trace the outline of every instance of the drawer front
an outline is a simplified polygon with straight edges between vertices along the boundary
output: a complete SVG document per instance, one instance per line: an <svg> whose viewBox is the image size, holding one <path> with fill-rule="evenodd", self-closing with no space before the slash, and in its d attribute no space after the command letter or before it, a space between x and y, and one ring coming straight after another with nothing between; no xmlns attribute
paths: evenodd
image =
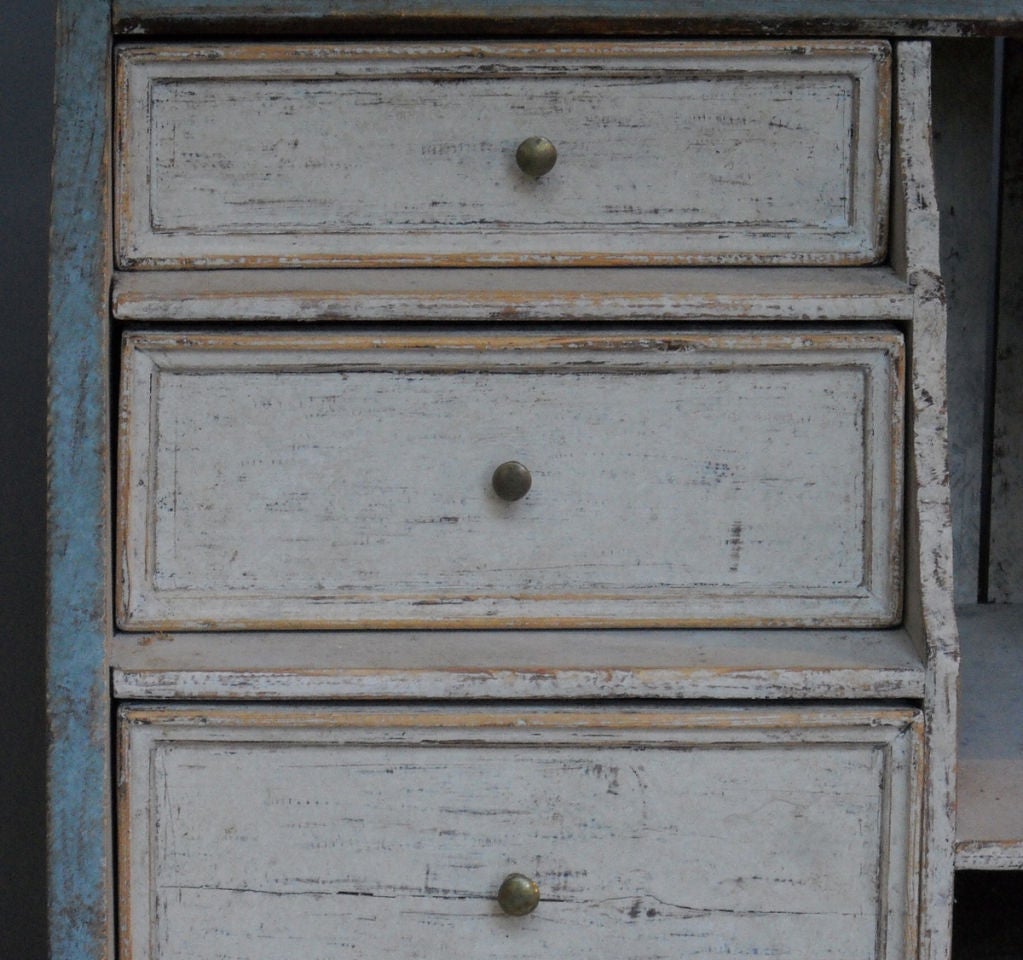
<svg viewBox="0 0 1023 960"><path fill-rule="evenodd" d="M128 960L197 960L303 958L564 957L694 958L771 956L793 960L903 959L915 955L920 718L914 711L890 709L734 709L555 711L236 709L129 708L121 718L121 956ZM505 916L495 899L502 879L513 871L527 875L539 885L540 903L529 916Z"/></svg>
<svg viewBox="0 0 1023 960"><path fill-rule="evenodd" d="M416 336L129 334L125 342L119 489L120 620L129 629L409 626L724 625L881 625L899 617L903 360L901 336L892 329L801 332L717 330L676 336ZM533 478L529 493L513 503L499 497L492 478L500 464L522 463Z"/></svg>
<svg viewBox="0 0 1023 960"><path fill-rule="evenodd" d="M890 47L881 41L799 43L569 44L478 46L272 46L127 47L120 50L118 78L117 231L121 267L390 264L613 263L870 263L884 256L890 132ZM549 138L558 150L555 168L537 179L516 167L517 145L533 135Z"/></svg>

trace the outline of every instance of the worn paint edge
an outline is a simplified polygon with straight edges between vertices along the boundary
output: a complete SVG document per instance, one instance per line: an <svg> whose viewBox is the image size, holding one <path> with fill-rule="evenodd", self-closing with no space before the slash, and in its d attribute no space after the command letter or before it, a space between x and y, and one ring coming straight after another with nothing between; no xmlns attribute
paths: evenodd
<svg viewBox="0 0 1023 960"><path fill-rule="evenodd" d="M769 35L926 35L967 36L978 33L1003 34L1023 26L1023 5L1017 0L914 0L900 4L837 0L824 4L810 0L776 0L770 4L725 0L710 4L703 0L557 0L553 2L518 2L514 0L406 0L400 4L387 0L292 0L283 11L280 4L239 0L114 0L115 29L131 36L173 31L181 21L201 30L226 32L245 24L249 31L314 29L329 32L345 27L347 32L381 30L398 35L439 32L496 36L508 32L554 33L635 35L671 33Z"/></svg>
<svg viewBox="0 0 1023 960"><path fill-rule="evenodd" d="M1023 841L963 841L956 844L955 865L957 870L1023 870Z"/></svg>
<svg viewBox="0 0 1023 960"><path fill-rule="evenodd" d="M917 534L915 580L920 595L911 618L925 643L927 655L926 732L926 785L924 805L924 852L920 891L920 957L924 960L945 960L950 956L954 875L956 740L958 685L958 640L953 603L951 516L947 452L947 408L945 375L946 319L938 243L938 210L934 187L930 116L931 53L929 44L916 42L898 44L898 108L896 174L900 180L899 200L903 248L892 255L917 294L911 340L912 376L907 395L911 404L911 433L912 485L907 484L907 515Z"/></svg>
<svg viewBox="0 0 1023 960"><path fill-rule="evenodd" d="M232 700L255 698L270 700L374 699L411 700L430 698L495 699L554 699L599 697L673 699L692 697L712 699L804 699L921 698L925 692L922 671L895 669L795 668L751 669L596 668L590 669L450 669L228 670L113 670L113 684L117 698L156 700L203 699Z"/></svg>
<svg viewBox="0 0 1023 960"><path fill-rule="evenodd" d="M102 0L59 0L57 19L56 90L50 277L50 349L48 425L48 632L49 806L48 815L50 956L56 960L100 960L113 954L110 887L110 755L106 645L109 621L107 545L109 541L106 385L106 292L109 274L107 214L107 119L110 10Z"/></svg>

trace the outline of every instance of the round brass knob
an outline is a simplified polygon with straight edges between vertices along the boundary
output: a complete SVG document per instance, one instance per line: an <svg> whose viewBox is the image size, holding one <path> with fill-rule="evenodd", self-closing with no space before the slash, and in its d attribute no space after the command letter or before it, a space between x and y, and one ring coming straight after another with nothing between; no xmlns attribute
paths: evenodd
<svg viewBox="0 0 1023 960"><path fill-rule="evenodd" d="M528 138L520 143L516 152L516 161L522 172L537 179L549 172L555 165L557 158L557 151L553 143L546 138L533 136Z"/></svg>
<svg viewBox="0 0 1023 960"><path fill-rule="evenodd" d="M510 916L523 916L532 912L538 904L540 899L540 891L536 882L528 877L518 873L513 873L505 878L498 891L498 903L502 910Z"/></svg>
<svg viewBox="0 0 1023 960"><path fill-rule="evenodd" d="M506 501L511 502L519 500L527 494L531 487L532 480L530 472L523 464L517 461L508 461L497 467L492 476L492 486L497 496Z"/></svg>

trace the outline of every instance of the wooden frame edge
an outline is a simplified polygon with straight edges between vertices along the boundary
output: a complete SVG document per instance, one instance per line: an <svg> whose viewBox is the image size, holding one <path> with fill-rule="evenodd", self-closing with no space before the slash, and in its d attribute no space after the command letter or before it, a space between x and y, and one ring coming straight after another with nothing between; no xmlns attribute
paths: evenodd
<svg viewBox="0 0 1023 960"><path fill-rule="evenodd" d="M56 96L49 298L48 500L47 567L47 684L49 735L48 877L50 956L56 960L98 960L113 956L110 802L111 797L110 728L106 647L110 629L109 554L108 376L107 333L109 276L108 153L110 8L104 0L59 0L57 15Z"/></svg>

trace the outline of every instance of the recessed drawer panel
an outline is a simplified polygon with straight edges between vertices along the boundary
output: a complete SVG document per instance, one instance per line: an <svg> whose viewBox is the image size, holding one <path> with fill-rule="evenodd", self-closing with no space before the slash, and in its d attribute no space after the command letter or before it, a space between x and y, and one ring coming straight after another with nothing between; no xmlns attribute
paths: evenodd
<svg viewBox="0 0 1023 960"><path fill-rule="evenodd" d="M121 955L127 960L269 960L273 958L530 958L544 957L655 958L775 957L790 960L903 960L916 954L920 716L915 711L894 709L551 710L203 708L129 708L121 714ZM540 900L529 915L507 915L498 898L503 879L516 872L535 882Z"/></svg>
<svg viewBox="0 0 1023 960"><path fill-rule="evenodd" d="M557 263L870 263L882 257L885 249L890 109L890 47L874 41L802 43L572 44L468 46L150 46L121 48L117 84L117 250L121 267ZM532 137L545 137L557 150L554 168L536 177L535 156L517 166L518 147Z"/></svg>
<svg viewBox="0 0 1023 960"><path fill-rule="evenodd" d="M119 486L120 621L128 629L409 626L724 625L881 625L899 618L903 359L900 333L859 329L792 333L767 330L712 330L675 335L519 335L129 334L125 340Z"/></svg>

